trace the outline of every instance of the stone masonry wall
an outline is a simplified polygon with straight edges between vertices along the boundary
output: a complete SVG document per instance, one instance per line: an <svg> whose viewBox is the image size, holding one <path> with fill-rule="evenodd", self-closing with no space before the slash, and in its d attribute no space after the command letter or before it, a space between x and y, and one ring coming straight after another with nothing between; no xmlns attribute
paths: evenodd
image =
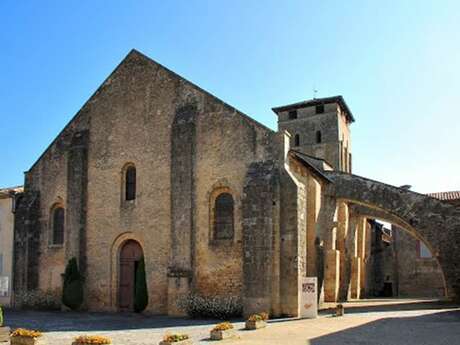
<svg viewBox="0 0 460 345"><path fill-rule="evenodd" d="M192 284L179 292L186 293L191 290L203 294L242 295L243 265L242 197L247 169L253 161L264 161L272 158L272 131L139 53L133 50L101 86L27 174L26 191L40 191L39 214L33 218L39 220L38 235L40 245L38 266L39 288L61 288L61 274L69 257L79 254L81 267L86 266L86 307L90 310L117 311L118 291L118 252L126 240L137 240L143 249L149 295L148 313L177 313L171 303L175 303L177 295L168 296L172 281L183 267L193 270L184 278ZM234 198L235 236L231 243L217 244L212 241L210 195L220 187L229 190ZM65 246L59 247L49 246L49 215L51 207L57 203L66 207L66 231ZM123 197L123 170L128 164L136 166L136 200L126 202ZM194 132L173 131L174 116L191 107L195 110L189 123ZM84 133L85 146L79 144L78 133Z"/></svg>

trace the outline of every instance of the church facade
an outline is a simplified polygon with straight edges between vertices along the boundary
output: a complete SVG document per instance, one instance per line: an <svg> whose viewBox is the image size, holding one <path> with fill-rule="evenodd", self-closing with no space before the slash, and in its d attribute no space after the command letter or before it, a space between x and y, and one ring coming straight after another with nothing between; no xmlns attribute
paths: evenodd
<svg viewBox="0 0 460 345"><path fill-rule="evenodd" d="M364 286L365 217L374 215L353 209L348 200L328 191L342 175L350 176L352 164L350 125L355 119L341 96L319 99L273 108L278 117L279 131L273 131L140 53L132 50L26 173L24 192L18 201L15 216L15 291L36 290L61 290L62 274L69 259L75 257L85 278L85 308L96 311L130 311L133 307L134 270L140 258L144 256L149 297L148 313L179 315L177 300L191 292L207 296L235 296L242 299L245 314L265 310L274 315L299 315L299 282L303 276L319 277L320 300L335 301L347 296L358 297ZM423 240L432 241L431 235L421 232ZM434 241L432 249L444 245Z"/></svg>

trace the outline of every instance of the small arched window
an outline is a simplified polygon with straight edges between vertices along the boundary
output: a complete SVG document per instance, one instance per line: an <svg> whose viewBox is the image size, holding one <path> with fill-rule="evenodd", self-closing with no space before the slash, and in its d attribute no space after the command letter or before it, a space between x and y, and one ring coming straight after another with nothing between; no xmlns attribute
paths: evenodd
<svg viewBox="0 0 460 345"><path fill-rule="evenodd" d="M125 200L129 201L130 200L134 200L136 197L136 168L133 166L128 166L125 173Z"/></svg>
<svg viewBox="0 0 460 345"><path fill-rule="evenodd" d="M64 208L60 207L57 207L53 209L52 216L52 244L55 245L62 245L64 242L64 223L65 219Z"/></svg>
<svg viewBox="0 0 460 345"><path fill-rule="evenodd" d="M300 135L298 134L296 134L294 138L294 146L300 146Z"/></svg>
<svg viewBox="0 0 460 345"><path fill-rule="evenodd" d="M321 131L317 130L319 131L316 131L316 143L321 143L322 141L322 135Z"/></svg>
<svg viewBox="0 0 460 345"><path fill-rule="evenodd" d="M213 238L217 240L228 239L233 239L234 233L234 203L232 195L229 193L220 193L215 200L214 209L214 234Z"/></svg>

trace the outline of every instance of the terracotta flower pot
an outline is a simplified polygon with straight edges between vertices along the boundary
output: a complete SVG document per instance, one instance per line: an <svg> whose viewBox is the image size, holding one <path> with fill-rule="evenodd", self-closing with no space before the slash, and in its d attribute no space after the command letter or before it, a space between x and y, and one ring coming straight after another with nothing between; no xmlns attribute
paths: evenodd
<svg viewBox="0 0 460 345"><path fill-rule="evenodd" d="M32 337L18 336L10 337L11 345L45 345L47 344L46 340L42 337L38 337L34 338Z"/></svg>
<svg viewBox="0 0 460 345"><path fill-rule="evenodd" d="M186 339L184 340L179 341L175 342L171 342L165 341L164 340L159 343L159 345L193 345L193 343L191 339Z"/></svg>
<svg viewBox="0 0 460 345"><path fill-rule="evenodd" d="M264 320L253 321L247 320L245 324L246 328L246 329L250 330L254 330L266 327L267 324L266 323Z"/></svg>
<svg viewBox="0 0 460 345"><path fill-rule="evenodd" d="M10 328L8 327L0 327L0 342L8 342L10 339Z"/></svg>
<svg viewBox="0 0 460 345"><path fill-rule="evenodd" d="M211 332L210 334L211 340L221 340L231 338L236 336L236 333L234 329L230 329L226 330L211 330Z"/></svg>

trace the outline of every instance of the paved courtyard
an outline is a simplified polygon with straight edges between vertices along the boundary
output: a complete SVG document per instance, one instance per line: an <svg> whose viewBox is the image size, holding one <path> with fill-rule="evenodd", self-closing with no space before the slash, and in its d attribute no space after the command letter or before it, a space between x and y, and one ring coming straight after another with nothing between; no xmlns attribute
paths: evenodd
<svg viewBox="0 0 460 345"><path fill-rule="evenodd" d="M244 324L240 319L234 323L238 331L239 339L223 341L227 344L284 344L295 345L299 344L326 345L351 344L396 345L400 344L435 345L460 345L460 307L429 301L375 300L348 304L345 317L334 317L324 310L318 319L310 320L272 320L267 328L256 331L243 331ZM68 312L5 311L6 323L13 328L22 327L38 329L44 331L49 345L63 345L70 344L75 336L82 334L97 334L106 335L112 338L114 345L150 345L157 344L166 332L178 332L190 334L196 344L209 344L209 330L218 320L193 320L131 314L78 313Z"/></svg>

